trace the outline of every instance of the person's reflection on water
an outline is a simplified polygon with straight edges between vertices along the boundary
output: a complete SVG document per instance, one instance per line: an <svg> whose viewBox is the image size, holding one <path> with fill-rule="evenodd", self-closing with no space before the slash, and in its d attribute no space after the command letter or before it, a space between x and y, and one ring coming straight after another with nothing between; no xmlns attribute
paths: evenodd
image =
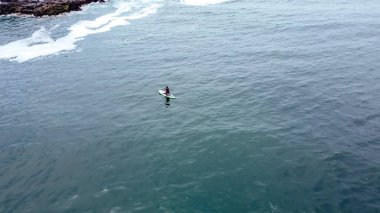
<svg viewBox="0 0 380 213"><path fill-rule="evenodd" d="M169 107L170 105L170 98L167 97L165 98L166 102L165 103L166 107Z"/></svg>

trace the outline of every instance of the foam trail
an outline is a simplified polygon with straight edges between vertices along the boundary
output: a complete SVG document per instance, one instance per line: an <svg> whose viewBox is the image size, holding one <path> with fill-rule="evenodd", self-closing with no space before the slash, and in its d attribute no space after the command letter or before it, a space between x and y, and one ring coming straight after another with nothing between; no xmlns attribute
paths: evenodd
<svg viewBox="0 0 380 213"><path fill-rule="evenodd" d="M57 54L63 51L69 51L76 48L76 42L91 34L95 34L109 31L114 27L129 24L129 20L141 19L149 15L154 14L161 5L157 4L153 4L129 16L123 16L123 14L131 10L129 3L119 4L118 8L115 12L101 16L91 21L81 21L76 23L69 28L69 33L65 36L55 40L50 37L49 31L42 27L41 29L33 33L31 37L12 42L9 43L0 47L0 59L7 59L16 61L21 63L38 57L47 56L53 54Z"/></svg>
<svg viewBox="0 0 380 213"><path fill-rule="evenodd" d="M231 0L181 0L181 3L185 5L198 6L205 6L213 4L218 4L230 1Z"/></svg>

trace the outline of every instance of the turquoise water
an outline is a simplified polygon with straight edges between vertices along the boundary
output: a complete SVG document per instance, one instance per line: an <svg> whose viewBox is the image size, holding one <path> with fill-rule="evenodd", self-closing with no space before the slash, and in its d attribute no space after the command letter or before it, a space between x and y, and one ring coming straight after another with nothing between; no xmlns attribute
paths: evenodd
<svg viewBox="0 0 380 213"><path fill-rule="evenodd" d="M172 1L115 1L87 6L83 11L60 16L39 18L6 16L0 18L0 212L277 212L380 212L380 12L380 2L374 0L362 1L313 1L265 0L207 1ZM177 98L167 103L157 91L167 85Z"/></svg>

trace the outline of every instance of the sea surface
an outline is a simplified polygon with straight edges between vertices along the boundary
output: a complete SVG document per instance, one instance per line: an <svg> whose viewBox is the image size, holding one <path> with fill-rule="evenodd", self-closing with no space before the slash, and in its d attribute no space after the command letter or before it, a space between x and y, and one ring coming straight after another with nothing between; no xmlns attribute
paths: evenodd
<svg viewBox="0 0 380 213"><path fill-rule="evenodd" d="M158 0L113 0L105 3L88 5L81 11L54 17L0 16L0 213L52 213L57 212L84 213L152 212L175 213L325 213L333 212L380 213L380 1L376 0ZM158 94L158 90L168 85L177 98L168 101Z"/></svg>

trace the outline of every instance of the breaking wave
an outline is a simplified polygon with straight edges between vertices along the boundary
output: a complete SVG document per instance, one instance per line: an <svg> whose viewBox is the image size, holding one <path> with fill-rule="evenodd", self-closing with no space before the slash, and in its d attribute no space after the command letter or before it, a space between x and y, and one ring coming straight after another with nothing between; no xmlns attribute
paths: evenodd
<svg viewBox="0 0 380 213"><path fill-rule="evenodd" d="M128 25L130 20L140 19L152 14L154 14L161 5L154 3L130 15L126 15L124 14L130 11L133 4L131 3L121 3L116 11L99 17L92 21L87 20L78 22L69 27L69 33L65 36L55 40L50 37L51 30L47 30L46 28L42 27L37 31L33 33L31 37L15 41L2 46L0 46L0 58L12 60L19 62L24 62L38 57L47 56L53 54L57 54L63 51L69 51L76 48L76 42L83 39L89 35L106 32L117 26Z"/></svg>
<svg viewBox="0 0 380 213"><path fill-rule="evenodd" d="M218 4L230 1L231 0L181 0L181 3L186 5L197 6L205 6L213 4Z"/></svg>
<svg viewBox="0 0 380 213"><path fill-rule="evenodd" d="M0 59L7 59L12 61L23 62L36 58L73 50L77 47L77 42L89 35L106 32L117 26L128 25L131 20L140 19L152 14L156 13L158 8L163 5L154 2L159 2L161 1L143 0L135 1L119 3L115 11L99 17L93 20L86 20L77 22L68 28L69 33L61 38L53 39L50 35L55 28L49 29L42 27L31 35L31 37L11 42L0 47ZM231 0L180 0L181 4L195 6L204 6L212 4L217 4L226 2ZM135 13L132 13L132 8Z"/></svg>

